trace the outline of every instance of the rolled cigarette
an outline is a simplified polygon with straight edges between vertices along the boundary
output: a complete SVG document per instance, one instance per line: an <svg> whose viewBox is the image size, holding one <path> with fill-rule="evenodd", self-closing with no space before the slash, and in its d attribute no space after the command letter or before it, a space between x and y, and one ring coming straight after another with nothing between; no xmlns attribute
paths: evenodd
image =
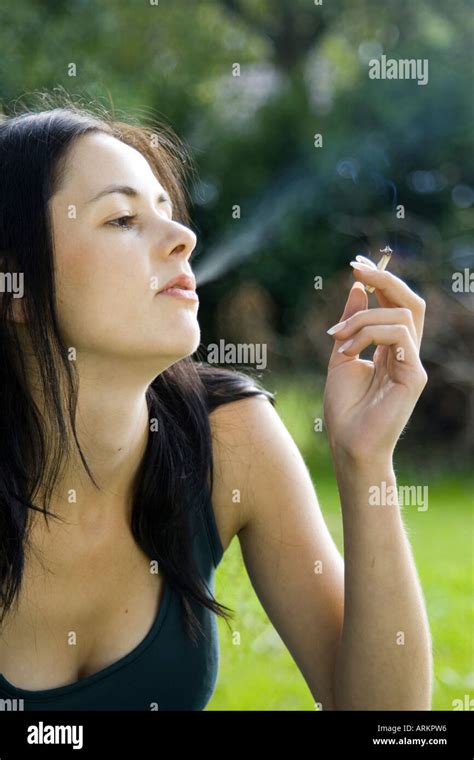
<svg viewBox="0 0 474 760"><path fill-rule="evenodd" d="M380 249L380 252L383 254L377 265L377 270L385 270L390 260L391 256L393 252L391 248L387 245L384 249ZM366 292L373 293L375 289L373 286L365 285Z"/></svg>

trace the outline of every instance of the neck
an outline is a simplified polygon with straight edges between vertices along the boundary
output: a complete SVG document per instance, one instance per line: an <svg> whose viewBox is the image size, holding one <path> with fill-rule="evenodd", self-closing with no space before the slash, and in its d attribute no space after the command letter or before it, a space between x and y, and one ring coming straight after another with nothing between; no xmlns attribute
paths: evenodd
<svg viewBox="0 0 474 760"><path fill-rule="evenodd" d="M83 525L100 525L104 520L130 518L133 483L147 445L150 421L145 392L154 375L140 372L132 364L119 367L104 360L89 363L82 358L79 373L79 384L76 423L77 437L92 475L100 490L96 488L84 468L77 447L73 444L70 458L64 461L60 475L55 485L49 507L56 513Z"/></svg>

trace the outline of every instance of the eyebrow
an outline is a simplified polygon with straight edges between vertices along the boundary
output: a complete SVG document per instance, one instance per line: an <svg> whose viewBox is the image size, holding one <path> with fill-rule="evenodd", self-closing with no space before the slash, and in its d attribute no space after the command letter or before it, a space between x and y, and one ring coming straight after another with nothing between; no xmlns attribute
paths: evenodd
<svg viewBox="0 0 474 760"><path fill-rule="evenodd" d="M114 193L118 193L133 197L137 197L141 195L137 190L129 186L123 185L109 185L85 203L88 204L96 201L106 195ZM158 203L162 203L169 202L173 208L173 204L169 195L166 191L162 190L158 196Z"/></svg>

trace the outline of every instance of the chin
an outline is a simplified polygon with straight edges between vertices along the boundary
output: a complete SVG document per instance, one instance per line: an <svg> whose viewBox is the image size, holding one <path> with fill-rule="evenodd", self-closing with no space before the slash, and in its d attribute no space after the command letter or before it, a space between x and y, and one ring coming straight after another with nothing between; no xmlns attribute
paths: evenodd
<svg viewBox="0 0 474 760"><path fill-rule="evenodd" d="M166 359L170 359L174 362L191 355L196 351L200 344L201 336L199 327L196 322L194 329L188 329L185 331L175 331L175 335L169 335L166 341L160 341L160 344L156 346L154 352L155 356Z"/></svg>

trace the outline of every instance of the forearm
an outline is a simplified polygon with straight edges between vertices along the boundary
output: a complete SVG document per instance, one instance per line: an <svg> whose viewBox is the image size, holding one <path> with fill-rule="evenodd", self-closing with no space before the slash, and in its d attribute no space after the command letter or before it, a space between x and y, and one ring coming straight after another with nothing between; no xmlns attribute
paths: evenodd
<svg viewBox="0 0 474 760"><path fill-rule="evenodd" d="M411 550L398 505L369 505L369 490L371 486L380 486L384 480L387 488L397 485L391 462L359 465L345 459L336 459L336 472L343 516L345 575L344 606L344 620L335 669L335 709L370 710L431 710L431 685L432 677L431 640L424 602Z"/></svg>

